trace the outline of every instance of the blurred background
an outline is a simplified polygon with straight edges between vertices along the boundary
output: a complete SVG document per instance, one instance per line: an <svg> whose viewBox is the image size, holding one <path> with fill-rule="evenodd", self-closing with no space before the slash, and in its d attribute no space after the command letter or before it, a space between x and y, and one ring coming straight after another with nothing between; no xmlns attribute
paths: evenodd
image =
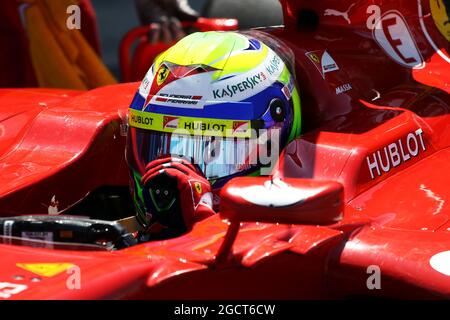
<svg viewBox="0 0 450 320"><path fill-rule="evenodd" d="M101 50L103 61L116 78L120 79L118 55L120 42L124 35L133 28L139 26L139 22L135 6L133 0L91 0L96 12L98 25L100 33ZM254 27L277 25L282 24L282 10L278 0L189 0L191 6L205 17L214 17L235 18L239 20L239 25L240 29L246 29Z"/></svg>

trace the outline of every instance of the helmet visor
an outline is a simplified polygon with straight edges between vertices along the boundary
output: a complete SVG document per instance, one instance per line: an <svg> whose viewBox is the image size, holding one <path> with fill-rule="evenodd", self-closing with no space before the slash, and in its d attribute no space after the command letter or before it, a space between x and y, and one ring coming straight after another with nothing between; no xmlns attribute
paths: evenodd
<svg viewBox="0 0 450 320"><path fill-rule="evenodd" d="M234 175L241 172L258 167L257 151L261 149L260 139L256 138L247 138L204 136L200 136L154 131L130 127L128 139L126 155L129 165L135 170L143 174L147 164L156 159L167 156L175 156L184 158L197 165L201 170L207 179L212 180Z"/></svg>

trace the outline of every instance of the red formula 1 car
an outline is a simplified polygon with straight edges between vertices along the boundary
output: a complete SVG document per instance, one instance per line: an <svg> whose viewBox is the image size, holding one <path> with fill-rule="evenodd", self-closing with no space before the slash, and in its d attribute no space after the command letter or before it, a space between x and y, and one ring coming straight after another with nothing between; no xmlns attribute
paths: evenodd
<svg viewBox="0 0 450 320"><path fill-rule="evenodd" d="M150 242L127 247L126 230L118 220L132 214L128 196L128 177L124 154L125 141L123 120L138 84L133 83L101 88L87 92L37 89L0 90L0 197L1 233L0 299L115 299L128 298L151 299L318 299L372 296L395 298L450 298L450 95L450 41L449 0L350 0L338 1L282 0L285 26L264 30L288 45L295 54L296 74L302 100L303 134L282 151L278 165L271 177L235 178L222 189L221 212L196 224L191 232L170 240ZM284 206L270 206L275 198L287 200ZM264 195L265 202L254 201L254 194Z"/></svg>

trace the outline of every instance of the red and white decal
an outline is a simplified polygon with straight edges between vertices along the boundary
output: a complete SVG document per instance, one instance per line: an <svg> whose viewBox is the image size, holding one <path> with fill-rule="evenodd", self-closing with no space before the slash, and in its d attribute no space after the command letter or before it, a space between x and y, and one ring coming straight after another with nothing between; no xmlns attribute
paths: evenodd
<svg viewBox="0 0 450 320"><path fill-rule="evenodd" d="M316 67L324 79L325 79L325 74L331 72L339 70L339 67L335 61L327 51L310 51L312 52L307 52L306 55L310 60Z"/></svg>
<svg viewBox="0 0 450 320"><path fill-rule="evenodd" d="M21 233L21 237L25 239L38 240L47 242L51 242L54 241L54 236L53 232L49 232L31 231L22 231Z"/></svg>
<svg viewBox="0 0 450 320"><path fill-rule="evenodd" d="M372 27L374 39L378 44L386 53L389 57L399 64L409 68L420 69L424 68L425 63L406 21L402 14L396 10L392 10L379 17L380 11L378 10L367 11L370 12L374 12L367 20L367 26Z"/></svg>
<svg viewBox="0 0 450 320"><path fill-rule="evenodd" d="M152 70L152 68L150 68L144 78L139 88L139 94L144 98L148 96L150 91L151 84L153 81L154 76Z"/></svg>
<svg viewBox="0 0 450 320"><path fill-rule="evenodd" d="M177 129L178 127L179 119L178 117L164 116L163 120L163 124L164 128L168 128Z"/></svg>

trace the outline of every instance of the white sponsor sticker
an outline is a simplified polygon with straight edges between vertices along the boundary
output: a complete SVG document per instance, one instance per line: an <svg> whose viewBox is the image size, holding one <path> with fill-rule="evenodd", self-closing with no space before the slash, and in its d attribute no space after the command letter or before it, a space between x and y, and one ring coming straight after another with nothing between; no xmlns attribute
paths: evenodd
<svg viewBox="0 0 450 320"><path fill-rule="evenodd" d="M382 15L375 23L373 29L373 36L378 44L386 53L390 57L396 62L401 65L409 68L420 69L424 68L425 63L406 21L400 12L395 10L391 10ZM370 20L373 17L369 17Z"/></svg>
<svg viewBox="0 0 450 320"><path fill-rule="evenodd" d="M322 57L321 64L322 62L322 70L323 74L339 70L339 68L337 64L331 56L327 51L325 51Z"/></svg>
<svg viewBox="0 0 450 320"><path fill-rule="evenodd" d="M326 51L312 51L305 54L316 67L324 79L326 74L331 72L338 71L339 67L335 61L330 54Z"/></svg>

